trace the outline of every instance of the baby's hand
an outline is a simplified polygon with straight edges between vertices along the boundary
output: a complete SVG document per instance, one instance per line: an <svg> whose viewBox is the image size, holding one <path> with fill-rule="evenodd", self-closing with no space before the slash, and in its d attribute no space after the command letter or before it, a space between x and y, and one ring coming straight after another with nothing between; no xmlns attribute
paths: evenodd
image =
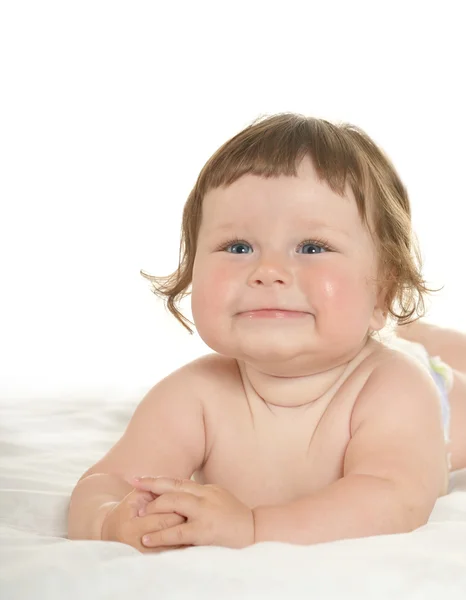
<svg viewBox="0 0 466 600"><path fill-rule="evenodd" d="M186 522L186 518L176 513L152 513L150 507L158 496L153 495L153 500L149 502L145 502L143 507L140 508L138 512L138 518L144 528L141 534L140 539L146 534L174 527ZM163 547L163 546L152 548L153 551L157 552L161 552L167 549L179 549L186 546L181 545L177 545L175 546Z"/></svg>
<svg viewBox="0 0 466 600"><path fill-rule="evenodd" d="M186 523L173 527L165 527L156 533L143 537L142 542L149 547L170 546L178 542L184 546L195 545L208 545L241 548L254 544L255 538L253 510L227 490L217 486L208 484L204 485L191 480L176 479L160 477L140 477L133 480L141 490L152 492L155 497L154 501L147 503L145 507L146 513L165 515L168 511L173 511L186 517Z"/></svg>
<svg viewBox="0 0 466 600"><path fill-rule="evenodd" d="M115 502L113 507L108 511L102 524L101 539L108 541L115 541L127 544L144 553L151 552L160 552L166 549L176 549L182 546L156 547L147 548L142 543L142 536L179 525L185 522L185 518L175 513L165 513L149 514L139 517L138 512L152 502L157 496L149 492L144 492L135 489L119 502Z"/></svg>
<svg viewBox="0 0 466 600"><path fill-rule="evenodd" d="M186 518L175 513L146 514L145 509L143 508L139 510L140 514L138 518L141 526L139 530L140 533L138 542L141 542L142 537L145 535L171 528L186 522ZM153 552L162 552L166 550L179 549L186 546L180 545L175 545L167 547L162 546L158 547L153 547L149 549ZM142 552L147 552L148 549L141 545Z"/></svg>

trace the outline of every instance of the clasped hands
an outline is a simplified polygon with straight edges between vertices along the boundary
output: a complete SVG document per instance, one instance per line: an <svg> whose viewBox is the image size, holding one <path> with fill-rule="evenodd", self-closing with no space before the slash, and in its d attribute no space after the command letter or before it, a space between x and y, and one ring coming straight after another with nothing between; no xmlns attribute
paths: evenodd
<svg viewBox="0 0 466 600"><path fill-rule="evenodd" d="M142 538L142 544L148 548L162 547L212 545L234 548L241 548L254 544L254 518L253 511L225 489L209 484L203 485L191 480L156 477L136 477L130 482L138 490L147 491L157 497L139 510L139 518L159 513L176 513L185 519L183 523L156 531L148 531Z"/></svg>

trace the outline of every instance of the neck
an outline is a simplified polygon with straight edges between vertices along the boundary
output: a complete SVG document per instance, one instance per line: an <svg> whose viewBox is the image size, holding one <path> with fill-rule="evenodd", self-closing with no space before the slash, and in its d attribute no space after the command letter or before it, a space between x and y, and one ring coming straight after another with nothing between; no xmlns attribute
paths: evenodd
<svg viewBox="0 0 466 600"><path fill-rule="evenodd" d="M355 350L353 354L342 359L325 370L321 369L314 373L310 367L305 374L297 376L275 375L244 360L237 360L245 390L251 400L256 400L265 404L271 409L278 408L294 408L310 406L333 396L342 383L357 366L373 351L374 341L370 339L363 347Z"/></svg>

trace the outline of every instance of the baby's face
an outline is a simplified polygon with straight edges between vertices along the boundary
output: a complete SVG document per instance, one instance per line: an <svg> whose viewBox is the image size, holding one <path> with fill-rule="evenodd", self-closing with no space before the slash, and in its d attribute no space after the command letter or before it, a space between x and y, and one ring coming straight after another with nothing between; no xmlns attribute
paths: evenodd
<svg viewBox="0 0 466 600"><path fill-rule="evenodd" d="M310 159L306 157L300 165L298 176L267 179L247 174L227 188L211 190L205 195L192 283L192 311L197 330L206 344L216 352L261 365L277 363L299 366L312 365L316 368L329 368L347 358L352 358L363 345L369 329L379 330L384 323L381 311L376 307L377 297L375 285L371 280L376 274L376 252L370 235L361 222L352 192L342 197L332 191L327 184L319 181ZM269 312L265 313L251 312L262 308L286 309L297 313Z"/></svg>

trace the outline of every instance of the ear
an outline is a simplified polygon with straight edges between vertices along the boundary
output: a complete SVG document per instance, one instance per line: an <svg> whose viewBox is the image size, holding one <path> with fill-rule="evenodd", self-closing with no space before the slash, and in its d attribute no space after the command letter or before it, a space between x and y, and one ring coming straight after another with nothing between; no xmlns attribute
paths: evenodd
<svg viewBox="0 0 466 600"><path fill-rule="evenodd" d="M369 323L369 327L371 331L379 331L384 328L387 322L388 313L387 306L387 289L382 286L378 291L372 315Z"/></svg>
<svg viewBox="0 0 466 600"><path fill-rule="evenodd" d="M369 323L369 329L372 331L378 331L384 328L386 324L387 320L387 311L385 311L377 305L374 309L372 316Z"/></svg>

